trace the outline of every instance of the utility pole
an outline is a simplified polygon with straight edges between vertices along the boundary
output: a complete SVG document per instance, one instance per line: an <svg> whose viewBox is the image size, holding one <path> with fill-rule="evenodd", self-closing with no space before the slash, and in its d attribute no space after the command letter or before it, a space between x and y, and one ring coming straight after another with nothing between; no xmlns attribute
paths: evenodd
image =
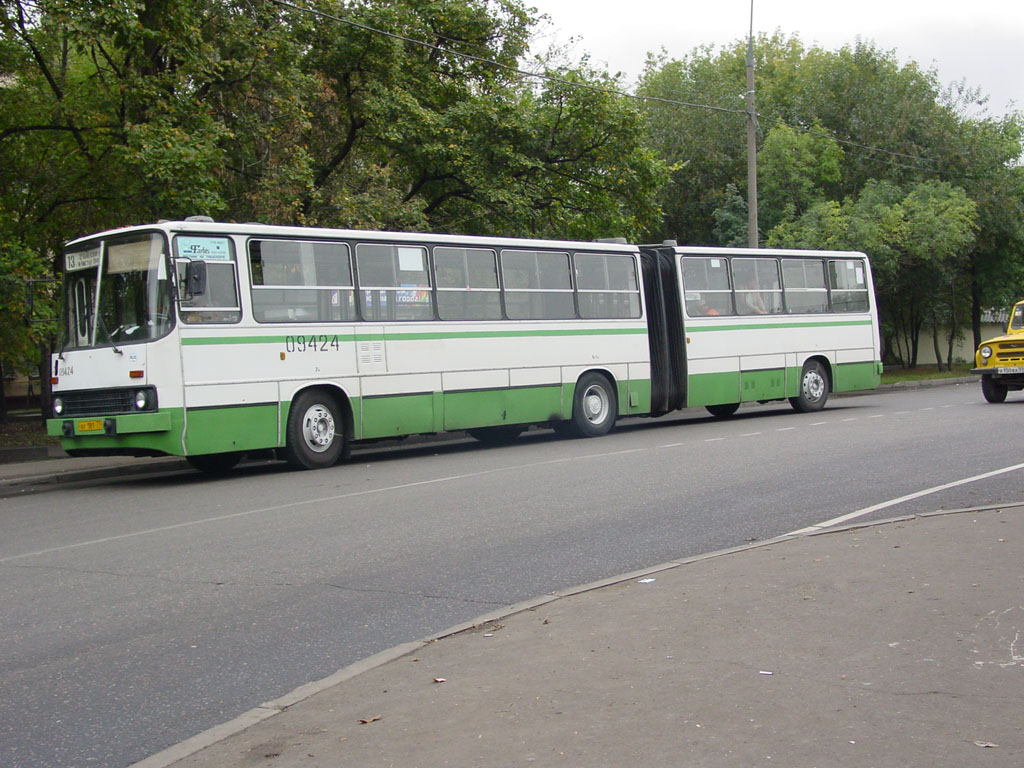
<svg viewBox="0 0 1024 768"><path fill-rule="evenodd" d="M746 101L747 125L747 167L748 189L748 245L752 248L758 248L758 213L756 139L757 128L755 102L754 57L753 28L753 0L751 0L750 21L750 27L746 65L746 78L747 82Z"/></svg>

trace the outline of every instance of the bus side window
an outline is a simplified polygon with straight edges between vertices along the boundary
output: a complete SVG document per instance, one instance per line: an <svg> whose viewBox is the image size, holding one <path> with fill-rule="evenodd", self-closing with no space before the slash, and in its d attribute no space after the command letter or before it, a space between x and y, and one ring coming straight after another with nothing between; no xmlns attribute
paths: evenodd
<svg viewBox="0 0 1024 768"><path fill-rule="evenodd" d="M182 321L186 323L233 323L241 320L241 310L237 285L237 273L233 245L228 237L178 235L175 239L176 255L175 263L178 271L179 288L183 296L180 307ZM187 295L187 285L182 288L180 284L188 273L188 260L201 260L206 262L206 283L204 293L195 295Z"/></svg>
<svg viewBox="0 0 1024 768"><path fill-rule="evenodd" d="M501 254L501 266L504 288L506 311L509 319L568 319L576 316L568 253L562 252L503 250Z"/></svg>
<svg viewBox="0 0 1024 768"><path fill-rule="evenodd" d="M364 320L373 321L428 321L434 319L433 295L430 280L426 249L419 246L361 243L356 246L356 267L360 291L360 311Z"/></svg>
<svg viewBox="0 0 1024 768"><path fill-rule="evenodd" d="M355 300L348 246L344 243L268 239L250 241L249 252L252 297L254 317L257 322L339 322L355 320Z"/></svg>
<svg viewBox="0 0 1024 768"><path fill-rule="evenodd" d="M828 312L828 293L826 287L824 262L820 259L782 259L783 280L786 308L788 313L821 313Z"/></svg>
<svg viewBox="0 0 1024 768"><path fill-rule="evenodd" d="M844 259L829 261L829 276L831 303L834 312L859 312L868 311L869 303L864 262L860 260Z"/></svg>
<svg viewBox="0 0 1024 768"><path fill-rule="evenodd" d="M733 258L732 263L737 313L744 315L769 314L781 313L783 308L781 284L779 278L778 263L775 259L763 258Z"/></svg>
<svg viewBox="0 0 1024 768"><path fill-rule="evenodd" d="M574 256L580 317L585 318L640 318L640 299L635 260L629 255L578 253Z"/></svg>
<svg viewBox="0 0 1024 768"><path fill-rule="evenodd" d="M502 318L495 252L490 249L438 247L434 249L434 263L437 291L438 313L441 320L496 320Z"/></svg>
<svg viewBox="0 0 1024 768"><path fill-rule="evenodd" d="M730 282L728 260L717 257L682 257L682 273L686 314L691 317L726 315L734 314L732 292Z"/></svg>

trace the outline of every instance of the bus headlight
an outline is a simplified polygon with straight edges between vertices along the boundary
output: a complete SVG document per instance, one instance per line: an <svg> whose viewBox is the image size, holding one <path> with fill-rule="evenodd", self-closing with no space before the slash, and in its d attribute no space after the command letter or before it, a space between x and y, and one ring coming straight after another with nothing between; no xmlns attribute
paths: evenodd
<svg viewBox="0 0 1024 768"><path fill-rule="evenodd" d="M64 405L63 401L61 397L58 396L53 398L52 405L54 415L59 416L63 413L64 409Z"/></svg>
<svg viewBox="0 0 1024 768"><path fill-rule="evenodd" d="M134 403L136 410L142 411L147 410L150 404L150 394L148 390L138 390L135 394Z"/></svg>
<svg viewBox="0 0 1024 768"><path fill-rule="evenodd" d="M987 361L992 355L993 351L991 347L986 345L981 346L979 352L982 359Z"/></svg>

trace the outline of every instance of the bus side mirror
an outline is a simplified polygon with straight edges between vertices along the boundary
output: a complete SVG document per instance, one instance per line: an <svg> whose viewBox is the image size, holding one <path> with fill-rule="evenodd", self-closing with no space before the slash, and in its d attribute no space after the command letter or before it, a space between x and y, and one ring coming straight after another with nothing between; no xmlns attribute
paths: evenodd
<svg viewBox="0 0 1024 768"><path fill-rule="evenodd" d="M207 266L205 261L197 261L189 260L186 269L185 283L186 293L189 297L199 296L204 294L206 290L207 280Z"/></svg>

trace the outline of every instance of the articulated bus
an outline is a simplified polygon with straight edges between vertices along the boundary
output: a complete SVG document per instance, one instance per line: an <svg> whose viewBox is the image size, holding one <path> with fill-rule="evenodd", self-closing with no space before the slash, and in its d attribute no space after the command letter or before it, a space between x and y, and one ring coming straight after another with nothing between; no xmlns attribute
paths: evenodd
<svg viewBox="0 0 1024 768"><path fill-rule="evenodd" d="M300 468L326 468L348 454L353 442L462 430L484 442L507 442L532 425L548 425L561 435L602 436L623 416L657 416L696 405L725 418L744 402L788 400L797 411L818 411L831 393L876 387L881 373L878 326L869 262L863 253L634 245L618 242L577 242L227 224L194 218L115 230L71 241L64 250L64 309L60 350L52 357L53 416L46 425L70 455L181 455L200 471L228 471L243 455L271 452Z"/></svg>

